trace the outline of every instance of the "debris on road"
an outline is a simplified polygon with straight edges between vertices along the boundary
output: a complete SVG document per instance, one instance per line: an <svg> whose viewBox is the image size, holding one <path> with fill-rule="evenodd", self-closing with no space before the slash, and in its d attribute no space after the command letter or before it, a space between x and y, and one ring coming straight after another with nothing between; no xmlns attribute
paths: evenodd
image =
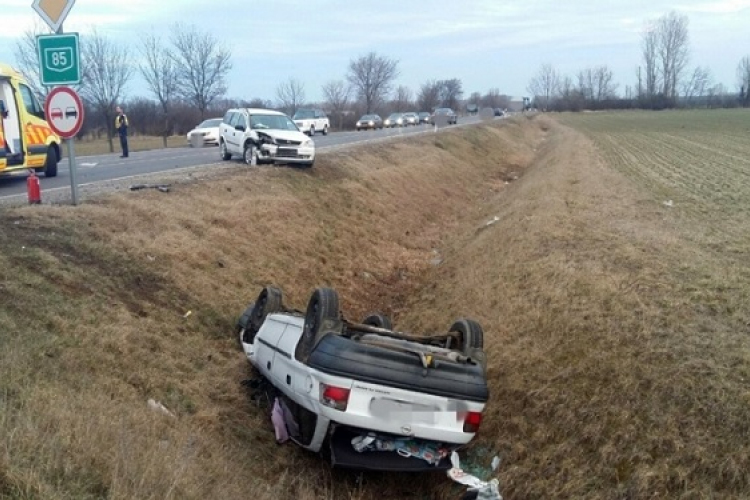
<svg viewBox="0 0 750 500"><path fill-rule="evenodd" d="M186 312L182 317L186 319L192 315L192 311L190 310Z"/></svg>
<svg viewBox="0 0 750 500"><path fill-rule="evenodd" d="M136 184L130 186L130 191L134 191L146 189L156 189L161 192L170 192L171 188L171 184Z"/></svg>
<svg viewBox="0 0 750 500"><path fill-rule="evenodd" d="M663 203L663 205L666 207L674 207L674 203L673 200L668 200Z"/></svg>

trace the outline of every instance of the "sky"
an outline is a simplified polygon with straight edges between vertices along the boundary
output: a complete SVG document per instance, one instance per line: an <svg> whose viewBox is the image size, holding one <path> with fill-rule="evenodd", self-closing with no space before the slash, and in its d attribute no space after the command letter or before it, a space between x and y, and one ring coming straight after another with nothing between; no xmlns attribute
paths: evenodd
<svg viewBox="0 0 750 500"><path fill-rule="evenodd" d="M65 24L65 31L78 31L83 39L93 26L102 34L132 49L132 64L138 65L139 36L152 30L167 38L174 23L192 24L216 37L231 50L233 67L228 78L228 97L275 99L277 85L292 78L303 82L307 101L322 100L321 86L332 80L344 79L350 59L373 52L399 61L399 77L395 84L408 86L415 94L421 84L432 79L461 78L466 98L473 91L484 93L496 87L503 95L528 96L527 86L542 64L551 63L559 72L573 77L580 69L606 64L613 72L621 94L627 86L636 87L636 70L641 63L640 38L648 22L673 10L688 16L691 52L690 66L709 66L714 83L722 83L731 91L737 87L736 68L741 58L750 54L750 0L348 0L216 0L77 0ZM32 0L0 0L0 62L14 63L13 49L19 36L42 21L31 8ZM148 89L137 73L126 89L127 97L148 96Z"/></svg>

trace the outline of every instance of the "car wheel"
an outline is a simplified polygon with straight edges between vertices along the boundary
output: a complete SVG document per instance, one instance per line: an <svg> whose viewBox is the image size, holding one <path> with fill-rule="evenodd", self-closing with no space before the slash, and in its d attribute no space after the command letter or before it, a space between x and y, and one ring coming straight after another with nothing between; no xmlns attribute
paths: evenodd
<svg viewBox="0 0 750 500"><path fill-rule="evenodd" d="M313 161L306 163L299 164L304 168L307 169L309 169L313 168L315 162Z"/></svg>
<svg viewBox="0 0 750 500"><path fill-rule="evenodd" d="M250 333L249 326L255 304L254 302L249 304L238 320L236 327L236 332L235 332L241 343L251 343L253 339Z"/></svg>
<svg viewBox="0 0 750 500"><path fill-rule="evenodd" d="M326 136L328 135L328 128L327 126L325 127L324 128L322 132L323 135Z"/></svg>
<svg viewBox="0 0 750 500"><path fill-rule="evenodd" d="M227 161L231 159L231 153L229 153L227 149L225 141L221 141L220 146L220 156L223 161Z"/></svg>
<svg viewBox="0 0 750 500"><path fill-rule="evenodd" d="M461 333L462 339L456 349L468 356L475 350L483 348L483 329L476 321L469 319L458 319L451 327L449 332Z"/></svg>
<svg viewBox="0 0 750 500"><path fill-rule="evenodd" d="M47 151L45 162L44 170L45 177L57 177L57 169L59 158L58 160L56 149L52 146L50 146Z"/></svg>
<svg viewBox="0 0 750 500"><path fill-rule="evenodd" d="M246 143L244 148L243 157L244 162L248 165L252 166L256 166L258 163L257 153L257 149L254 144L250 143Z"/></svg>
<svg viewBox="0 0 750 500"><path fill-rule="evenodd" d="M388 330L392 330L393 327L391 319L387 316L379 313L372 313L366 316L362 322L362 324Z"/></svg>
<svg viewBox="0 0 750 500"><path fill-rule="evenodd" d="M339 319L340 319L339 306L339 300L337 292L330 288L318 288L313 293L307 307L302 335L298 345L298 358L305 362L309 357L314 347L321 336L332 331L340 330Z"/></svg>
<svg viewBox="0 0 750 500"><path fill-rule="evenodd" d="M312 137L315 135L315 127L313 126L311 126L309 130L309 136Z"/></svg>
<svg viewBox="0 0 750 500"><path fill-rule="evenodd" d="M243 338L247 340L247 343L252 341L268 315L274 313L283 311L283 296L281 290L274 287L265 287L260 293L254 304L247 321L246 331Z"/></svg>

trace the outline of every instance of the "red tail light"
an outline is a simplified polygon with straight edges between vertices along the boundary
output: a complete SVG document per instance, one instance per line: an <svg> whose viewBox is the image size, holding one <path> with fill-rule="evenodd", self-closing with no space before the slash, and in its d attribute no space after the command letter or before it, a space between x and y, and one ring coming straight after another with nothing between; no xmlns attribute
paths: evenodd
<svg viewBox="0 0 750 500"><path fill-rule="evenodd" d="M350 393L350 389L342 388L333 386L329 386L324 384L320 384L320 401L323 405L342 411L346 410Z"/></svg>
<svg viewBox="0 0 750 500"><path fill-rule="evenodd" d="M464 421L463 431L467 433L476 433L478 430L482 421L482 414L479 412L468 412Z"/></svg>

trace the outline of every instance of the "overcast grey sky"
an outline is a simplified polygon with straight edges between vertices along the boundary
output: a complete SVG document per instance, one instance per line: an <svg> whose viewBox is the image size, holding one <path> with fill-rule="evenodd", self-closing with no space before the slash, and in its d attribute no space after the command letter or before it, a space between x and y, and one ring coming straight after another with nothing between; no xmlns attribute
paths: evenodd
<svg viewBox="0 0 750 500"><path fill-rule="evenodd" d="M65 26L66 31L78 31L84 36L94 25L102 33L133 48L133 63L137 65L138 34L154 29L168 36L170 27L175 21L196 25L213 34L232 49L234 67L229 79L229 97L274 99L277 83L292 77L304 82L308 100L321 99L321 85L330 80L344 78L349 59L372 51L399 60L400 76L398 82L416 91L421 83L430 79L461 78L466 94L498 87L502 93L518 96L527 94L528 82L542 63L551 62L560 72L572 75L588 66L607 64L614 71L620 92L636 82L635 73L640 61L640 35L647 21L673 10L686 14L690 19L691 65L709 66L715 83L722 83L732 90L736 88L736 68L741 57L750 54L750 0L376 0L214 0L77 0ZM0 0L0 61L12 63L15 39L34 25L38 17L31 7L32 0ZM147 93L138 75L127 88L129 97Z"/></svg>

